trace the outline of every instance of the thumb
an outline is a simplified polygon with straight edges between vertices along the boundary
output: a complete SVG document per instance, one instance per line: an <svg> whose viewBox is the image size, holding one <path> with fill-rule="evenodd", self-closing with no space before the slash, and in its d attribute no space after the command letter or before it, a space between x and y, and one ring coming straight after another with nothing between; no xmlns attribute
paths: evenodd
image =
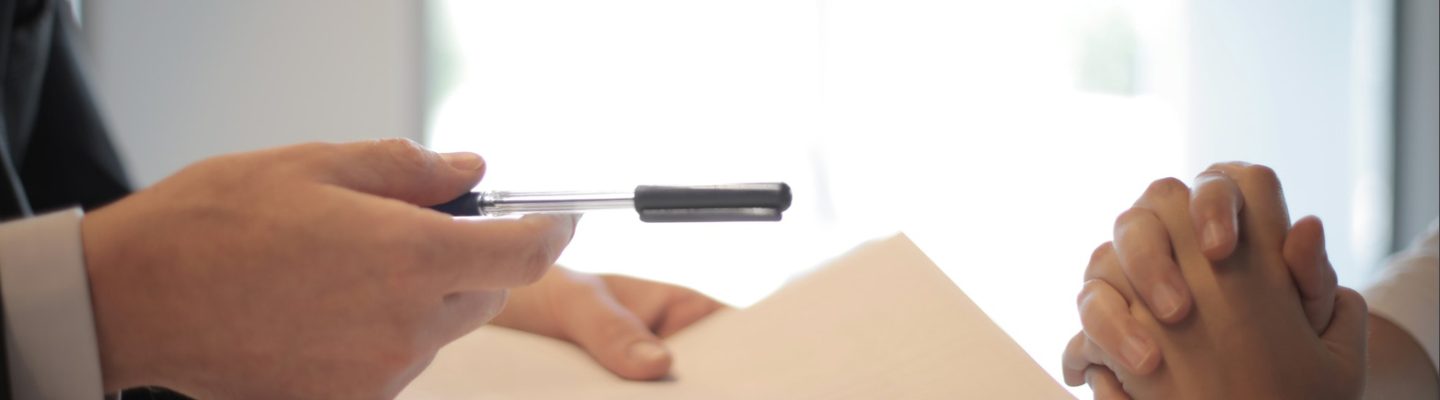
<svg viewBox="0 0 1440 400"><path fill-rule="evenodd" d="M1301 296L1304 310L1311 327L1318 333L1325 332L1332 318L1336 304L1337 277L1326 252L1323 226L1318 218L1310 215L1294 223L1284 242L1282 254L1291 274L1292 279Z"/></svg>
<svg viewBox="0 0 1440 400"><path fill-rule="evenodd" d="M441 154L429 150L409 139L384 139L372 141L354 142L337 145L332 151L323 152L314 163L322 180L348 189L423 206L431 206L449 201L471 189L480 181L485 169L484 160L477 154L465 152Z"/></svg>
<svg viewBox="0 0 1440 400"><path fill-rule="evenodd" d="M662 378L668 374L672 361L672 356L661 340L635 315L616 301L607 291L590 298L572 302L564 308L568 318L561 318L563 331L567 338L581 347L601 365L622 378L637 380L649 380ZM602 283L596 286L596 291L606 291Z"/></svg>
<svg viewBox="0 0 1440 400"><path fill-rule="evenodd" d="M1321 335L1321 339L1330 350L1342 361L1342 365L1355 367L1355 374L1363 374L1363 369L1366 363L1366 350L1368 327L1368 307L1362 296L1354 290L1344 287L1340 287L1336 290L1334 315L1326 331Z"/></svg>

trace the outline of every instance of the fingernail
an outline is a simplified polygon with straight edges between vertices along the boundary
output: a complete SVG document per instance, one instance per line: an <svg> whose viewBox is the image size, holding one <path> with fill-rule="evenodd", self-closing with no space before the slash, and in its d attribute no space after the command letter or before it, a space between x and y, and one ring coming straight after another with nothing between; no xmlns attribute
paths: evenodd
<svg viewBox="0 0 1440 400"><path fill-rule="evenodd" d="M1219 247L1225 233L1221 224L1211 222L1206 225L1202 239L1202 247L1207 250Z"/></svg>
<svg viewBox="0 0 1440 400"><path fill-rule="evenodd" d="M1130 335L1125 340L1122 351L1122 355L1130 366L1133 372L1139 372L1143 364L1151 357L1153 350L1148 342L1134 335Z"/></svg>
<svg viewBox="0 0 1440 400"><path fill-rule="evenodd" d="M663 360L669 356L669 352L662 346L654 342L642 341L631 345L628 351L629 357L634 361L645 363L651 363Z"/></svg>
<svg viewBox="0 0 1440 400"><path fill-rule="evenodd" d="M454 168L462 170L471 171L478 170L483 164L483 159L477 154L468 152L441 153L441 157Z"/></svg>
<svg viewBox="0 0 1440 400"><path fill-rule="evenodd" d="M1179 292L1168 284L1162 282L1156 285L1152 292L1153 310L1160 319L1164 320L1168 320L1174 316L1179 311L1181 303Z"/></svg>

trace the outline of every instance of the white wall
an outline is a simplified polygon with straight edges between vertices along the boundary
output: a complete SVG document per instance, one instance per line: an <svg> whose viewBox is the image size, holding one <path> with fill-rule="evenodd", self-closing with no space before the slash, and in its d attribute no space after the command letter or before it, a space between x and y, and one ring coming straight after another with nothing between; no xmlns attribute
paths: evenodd
<svg viewBox="0 0 1440 400"><path fill-rule="evenodd" d="M340 141L395 136L422 137L422 2L395 0L278 0L208 1L106 0L84 2L84 29L93 54L93 78L114 135L135 185L146 186L197 160L218 154L310 141Z"/></svg>

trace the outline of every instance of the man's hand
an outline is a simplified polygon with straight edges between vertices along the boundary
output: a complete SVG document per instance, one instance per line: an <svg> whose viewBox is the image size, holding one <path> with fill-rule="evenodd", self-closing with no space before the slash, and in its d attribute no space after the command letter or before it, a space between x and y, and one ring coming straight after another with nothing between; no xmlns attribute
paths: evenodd
<svg viewBox="0 0 1440 400"><path fill-rule="evenodd" d="M492 323L572 342L583 348L599 363L620 377L639 380L657 379L667 376L673 358L660 339L680 331L725 306L691 289L656 282L620 276L586 274L555 267L535 285L514 290L509 305Z"/></svg>
<svg viewBox="0 0 1440 400"><path fill-rule="evenodd" d="M485 323L499 312L509 289L539 280L572 237L575 219L563 216L532 216L510 220L458 220L422 207L445 202L472 188L483 176L484 160L472 153L435 154L405 139L339 144L309 144L215 158L197 163L148 189L87 215L81 224L107 392L140 385L164 386L199 398L391 398L427 365L439 347Z"/></svg>
<svg viewBox="0 0 1440 400"><path fill-rule="evenodd" d="M1365 306L1356 292L1335 286L1333 270L1325 259L1321 226L1315 218L1304 218L1291 229L1278 182L1268 168L1238 164L1219 164L1203 175L1194 194L1176 180L1158 180L1134 207L1117 219L1116 242L1098 248L1086 273L1087 282L1080 300L1085 331L1075 337L1066 353L1066 383L1090 382L1099 398L1156 397L1188 396L1202 398L1246 397L1345 398L1357 396L1363 381ZM1122 247L1130 250L1129 260L1146 260L1137 267L1152 268L1163 257L1195 296L1194 311L1167 324L1142 303L1136 276L1123 266L1127 258ZM1216 256L1214 243L1200 244L1208 229L1194 230L1191 222L1196 214L1226 219L1225 212L1236 213L1227 229L1237 229L1230 244L1220 243L1225 253L1213 266L1208 258ZM1210 206L1224 211L1218 214L1195 213Z"/></svg>

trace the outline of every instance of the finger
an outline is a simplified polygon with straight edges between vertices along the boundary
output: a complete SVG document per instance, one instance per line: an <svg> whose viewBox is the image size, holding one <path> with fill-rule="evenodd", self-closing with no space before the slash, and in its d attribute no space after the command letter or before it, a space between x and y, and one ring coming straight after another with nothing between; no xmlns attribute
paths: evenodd
<svg viewBox="0 0 1440 400"><path fill-rule="evenodd" d="M1358 388L1364 385L1368 355L1367 344L1371 335L1385 335L1385 331L1371 332L1369 325L1371 316L1364 298L1357 291L1340 286L1336 291L1334 315L1321 339L1327 349L1339 360L1335 364L1344 372L1333 375L1342 380L1341 386ZM1336 396L1354 398L1359 396L1358 391L1349 393L1335 393ZM1381 318L1377 318L1377 323L1384 323ZM1429 376L1423 379L1433 379L1433 374Z"/></svg>
<svg viewBox="0 0 1440 400"><path fill-rule="evenodd" d="M423 257L438 259L433 261L440 268L452 268L451 273L442 275L454 279L450 284L458 289L482 289L511 288L531 284L540 279L555 262L573 237L577 218L568 214L531 214L517 219L459 219L439 218L426 221L427 243L423 251L434 252Z"/></svg>
<svg viewBox="0 0 1440 400"><path fill-rule="evenodd" d="M1209 262L1202 253L1192 227L1189 202L1190 198L1190 189L1178 180L1171 177L1154 181L1135 204L1134 208L1148 210L1160 222L1168 236L1170 259L1175 262L1179 271L1183 288L1189 291L1189 281L1192 277L1205 277L1213 274ZM1189 307L1193 310L1195 299L1188 292L1185 298ZM1187 311L1178 314L1183 316L1194 312ZM1184 318L1176 318L1172 321L1178 321Z"/></svg>
<svg viewBox="0 0 1440 400"><path fill-rule="evenodd" d="M1190 213L1197 235L1201 240L1201 249L1209 260L1216 261L1226 258L1234 251L1238 240L1238 216L1245 204L1239 186L1226 175L1214 170L1208 170L1197 176L1191 196L1191 204Z"/></svg>
<svg viewBox="0 0 1440 400"><path fill-rule="evenodd" d="M661 378L668 374L673 357L663 344L638 317L619 304L607 293L603 283L593 285L593 291L582 292L561 304L562 331L568 340L579 345L601 365L622 378L638 380L649 380Z"/></svg>
<svg viewBox="0 0 1440 400"><path fill-rule="evenodd" d="M1158 347L1142 329L1140 325L1129 312L1129 306L1123 297L1109 285L1099 280L1089 280L1085 285L1078 299L1082 324L1086 336L1108 355L1117 359L1126 371L1135 375L1147 375L1158 366L1161 357Z"/></svg>
<svg viewBox="0 0 1440 400"><path fill-rule="evenodd" d="M503 289L497 290L487 290L456 292L444 296L442 300L439 326L438 330L443 343L447 343L463 336L489 322L501 312L507 300L508 291Z"/></svg>
<svg viewBox="0 0 1440 400"><path fill-rule="evenodd" d="M1321 335L1321 339L1328 344L1330 349L1345 359L1344 365L1364 365L1366 355L1365 351L1368 329L1368 306L1362 296L1354 290L1344 287L1340 287L1336 290L1334 315L1330 322L1326 331Z"/></svg>
<svg viewBox="0 0 1440 400"><path fill-rule="evenodd" d="M347 143L325 147L307 147L317 154L307 154L313 160L312 164L321 178L333 184L360 192L403 201L422 206L429 206L447 202L472 189L484 175L485 163L479 155L469 152L441 154L435 153L408 139L383 139L379 140Z"/></svg>
<svg viewBox="0 0 1440 400"><path fill-rule="evenodd" d="M1245 238L1245 244L1267 252L1279 252L1283 245L1283 239L1289 228L1290 222L1281 184L1274 170L1263 165L1234 162L1213 164L1207 171L1225 175L1239 187L1245 208L1239 210L1239 237Z"/></svg>
<svg viewBox="0 0 1440 400"><path fill-rule="evenodd" d="M1069 386L1078 386L1085 383L1085 371L1093 365L1103 365L1104 361L1098 359L1102 357L1091 357L1102 353L1088 338L1083 330L1072 337L1062 355L1062 368L1064 381Z"/></svg>
<svg viewBox="0 0 1440 400"><path fill-rule="evenodd" d="M666 338L688 327L718 311L725 308L723 304L696 292L690 291L683 293L677 293L674 299L667 308L663 318L658 325L652 324L654 331L659 337Z"/></svg>
<svg viewBox="0 0 1440 400"><path fill-rule="evenodd" d="M1191 307L1190 291L1171 250L1171 239L1165 226L1152 211L1142 208L1131 208L1117 218L1114 231L1114 247L1121 270L1156 318L1167 323L1173 323L1183 319L1188 314Z"/></svg>
<svg viewBox="0 0 1440 400"><path fill-rule="evenodd" d="M1095 400L1129 400L1130 398L1124 390L1123 386L1113 372L1104 366L1093 366L1085 371L1085 381L1092 388Z"/></svg>
<svg viewBox="0 0 1440 400"><path fill-rule="evenodd" d="M1113 242L1105 242L1098 246L1092 253L1082 280L1087 281L1096 279L1104 281L1121 294L1127 302L1139 301L1138 297L1125 276L1116 254Z"/></svg>
<svg viewBox="0 0 1440 400"><path fill-rule="evenodd" d="M1078 386L1086 383L1087 378L1085 375L1089 369L1096 367L1105 367L1115 363L1114 358L1109 355L1087 336L1086 332L1082 331L1073 336L1067 345L1062 357L1062 370L1065 383L1070 386Z"/></svg>
<svg viewBox="0 0 1440 400"><path fill-rule="evenodd" d="M691 289L664 283L616 275L605 275L600 277L610 289L612 294L620 304L644 320L653 332L661 338L667 337L724 308L724 304Z"/></svg>
<svg viewBox="0 0 1440 400"><path fill-rule="evenodd" d="M1324 332L1329 325L1335 306L1336 291L1338 286L1336 273L1329 261L1325 246L1323 226L1320 220L1313 216L1307 216L1296 222L1285 240L1283 251L1284 258L1296 286L1299 290L1306 316L1317 334Z"/></svg>

